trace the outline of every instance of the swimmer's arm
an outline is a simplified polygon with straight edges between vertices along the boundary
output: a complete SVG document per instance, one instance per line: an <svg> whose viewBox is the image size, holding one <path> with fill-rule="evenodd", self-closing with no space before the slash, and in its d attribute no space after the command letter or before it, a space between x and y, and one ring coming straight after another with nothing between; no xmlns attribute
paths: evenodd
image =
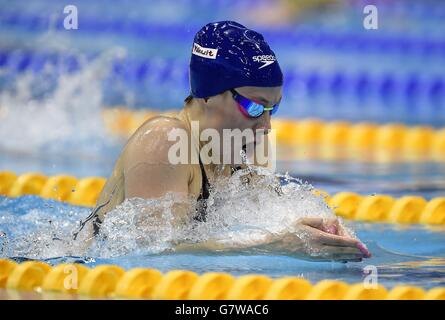
<svg viewBox="0 0 445 320"><path fill-rule="evenodd" d="M188 182L191 170L189 165L176 163L176 154L170 152L178 142L176 136L171 133L180 132L185 132L185 128L179 120L159 118L140 127L132 137L126 147L123 156L123 167L125 183L125 198L129 198L138 197L148 199L161 197L169 192L178 193L188 193ZM189 150L185 149L185 153Z"/></svg>
<svg viewBox="0 0 445 320"><path fill-rule="evenodd" d="M263 233L254 231L249 234L241 234L231 233L227 239L211 239L205 242L192 244L183 243L176 246L176 251L190 251L205 250L225 252L236 251L236 252L263 253L269 253L289 255L308 260L323 261L361 261L362 258L370 256L369 252L365 253L359 246L363 246L360 241L351 237L326 232L321 229L329 228L328 224L333 223L319 218L304 218L297 221L297 222L292 230L285 230L275 233Z"/></svg>
<svg viewBox="0 0 445 320"><path fill-rule="evenodd" d="M169 151L176 141L169 141L168 137L168 133L174 130L178 129L177 123L167 123L157 127L141 131L138 135L133 138L133 142L128 144L124 156L125 198L132 198L136 197L146 199L151 199L163 197L168 193L175 193L176 197L180 196L184 196L184 205L179 205L182 200L178 198L178 205L173 209L175 219L179 217L178 222L188 217L189 207L185 200L188 196L189 189L188 185L191 173L191 166L186 164L175 164ZM146 211L150 211L149 207Z"/></svg>

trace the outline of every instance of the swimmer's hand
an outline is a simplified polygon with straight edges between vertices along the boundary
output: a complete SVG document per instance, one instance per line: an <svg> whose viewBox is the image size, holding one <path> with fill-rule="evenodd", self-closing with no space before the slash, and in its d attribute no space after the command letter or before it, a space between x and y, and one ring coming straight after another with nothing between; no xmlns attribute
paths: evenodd
<svg viewBox="0 0 445 320"><path fill-rule="evenodd" d="M285 232L282 237L273 243L274 247L280 251L288 251L301 258L307 260L319 261L358 262L365 258L369 258L371 254L363 243L352 237L337 219L307 218L303 218L296 221L292 229Z"/></svg>
<svg viewBox="0 0 445 320"><path fill-rule="evenodd" d="M372 255L361 242L350 235L337 219L307 218L298 219L290 228L277 233L250 234L228 234L225 238L209 239L203 242L195 243L179 243L174 246L174 250L178 252L189 251L205 251L209 250L222 252L233 251L238 251L255 252L281 254L295 256L307 260L318 261L359 262L364 258L368 258Z"/></svg>

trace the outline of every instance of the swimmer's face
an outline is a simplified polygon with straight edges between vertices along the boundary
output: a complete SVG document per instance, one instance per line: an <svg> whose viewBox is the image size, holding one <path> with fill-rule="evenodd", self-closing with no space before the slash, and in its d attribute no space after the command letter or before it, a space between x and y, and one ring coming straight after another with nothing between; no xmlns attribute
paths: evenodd
<svg viewBox="0 0 445 320"><path fill-rule="evenodd" d="M235 101L231 92L227 91L219 95L210 98L207 103L210 108L207 110L211 111L211 117L219 124L218 127L228 129L241 129L239 130L250 129L254 130L259 129L263 129L266 131L271 129L270 119L271 119L269 111L265 111L260 117L252 118L245 116L240 110L237 101ZM247 98L258 103L262 104L267 107L271 107L279 102L282 96L282 87L256 87L247 86L243 87L235 88L238 93Z"/></svg>
<svg viewBox="0 0 445 320"><path fill-rule="evenodd" d="M246 117L240 110L238 103L234 99L230 90L218 95L210 98L207 103L210 108L208 109L211 114L210 118L214 121L215 127L222 129L239 129L243 131L246 129L251 129L255 133L260 130L266 134L271 130L271 120L270 111L264 111L262 115L256 118ZM271 107L280 102L282 95L282 87L258 87L247 86L243 87L235 88L236 92L245 97L251 100L261 104L267 107ZM256 143L256 141L247 141L247 143Z"/></svg>

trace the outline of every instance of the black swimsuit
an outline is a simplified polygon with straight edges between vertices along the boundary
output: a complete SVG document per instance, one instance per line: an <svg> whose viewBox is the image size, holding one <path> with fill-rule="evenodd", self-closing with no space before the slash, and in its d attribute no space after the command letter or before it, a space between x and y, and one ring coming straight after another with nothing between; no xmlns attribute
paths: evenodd
<svg viewBox="0 0 445 320"><path fill-rule="evenodd" d="M209 191L210 186L204 167L200 158L199 157L199 161L202 177L202 183L201 192L197 200L197 203L196 214L194 218L196 221L205 222L207 213L206 211L207 209L207 198L208 200L210 194Z"/></svg>

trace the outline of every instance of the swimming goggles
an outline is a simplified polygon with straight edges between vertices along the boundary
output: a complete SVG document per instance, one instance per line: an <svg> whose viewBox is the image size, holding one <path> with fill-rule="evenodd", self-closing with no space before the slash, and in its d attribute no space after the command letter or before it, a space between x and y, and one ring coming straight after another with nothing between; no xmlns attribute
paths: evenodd
<svg viewBox="0 0 445 320"><path fill-rule="evenodd" d="M266 107L261 104L251 100L241 95L233 89L231 89L231 92L235 101L238 103L240 111L247 117L255 118L259 117L266 111L270 111L270 115L274 115L277 111L279 106L279 102L271 107Z"/></svg>

